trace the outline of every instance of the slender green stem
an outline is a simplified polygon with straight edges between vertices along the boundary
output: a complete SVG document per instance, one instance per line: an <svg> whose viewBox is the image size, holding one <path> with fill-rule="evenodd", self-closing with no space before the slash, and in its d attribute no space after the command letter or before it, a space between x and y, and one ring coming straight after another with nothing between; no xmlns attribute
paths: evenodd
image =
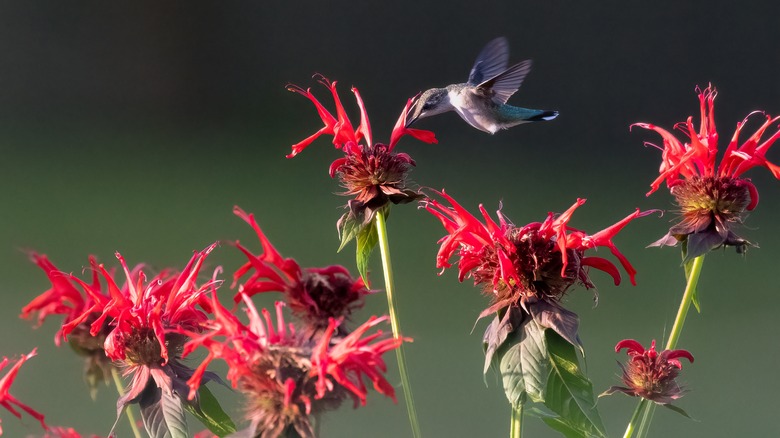
<svg viewBox="0 0 780 438"><path fill-rule="evenodd" d="M522 434L523 405L524 404L520 403L512 406L511 420L510 429L510 438L521 438Z"/></svg>
<svg viewBox="0 0 780 438"><path fill-rule="evenodd" d="M385 287L388 305L390 319L393 335L397 340L400 336L400 329L394 296L394 289L392 269L389 250L389 245L384 211L380 209L376 215L376 225L384 275ZM396 350L396 356L403 388L404 396L410 423L414 438L421 438L421 432L414 403L412 391L408 375L406 361L404 351L404 346L402 343Z"/></svg>
<svg viewBox="0 0 780 438"><path fill-rule="evenodd" d="M688 311L692 302L692 298L695 291L702 268L704 259L704 255L700 255L693 260L685 291L673 326L666 347L669 350L674 349L676 346L682 331Z"/></svg>
<svg viewBox="0 0 780 438"><path fill-rule="evenodd" d="M656 408L656 404L648 402L641 420L637 434L637 438L643 438L647 436L654 413Z"/></svg>
<svg viewBox="0 0 780 438"><path fill-rule="evenodd" d="M665 349L670 350L675 348L679 340L693 297L701 272L703 265L704 255L700 255L693 260L682 299L668 340ZM655 409L655 405L644 399L642 399L635 410L624 434L624 438L630 438L633 434L637 426L641 414L641 422L638 429L637 438L643 438L647 433L649 429Z"/></svg>
<svg viewBox="0 0 780 438"><path fill-rule="evenodd" d="M641 399L636 408L630 420L626 430L622 438L631 438L637 426L637 423L643 410L647 403L647 399Z"/></svg>
<svg viewBox="0 0 780 438"><path fill-rule="evenodd" d="M135 417L132 410L131 410L130 406L126 406L125 411L127 415L128 421L133 432L135 438L141 438L142 436L136 424ZM120 397L124 395L124 389L122 381L118 371L115 367L111 367L111 371L114 382Z"/></svg>

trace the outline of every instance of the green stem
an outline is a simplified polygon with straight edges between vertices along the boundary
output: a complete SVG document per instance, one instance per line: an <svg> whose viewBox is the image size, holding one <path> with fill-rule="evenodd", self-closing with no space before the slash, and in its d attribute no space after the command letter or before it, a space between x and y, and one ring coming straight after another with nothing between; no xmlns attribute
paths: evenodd
<svg viewBox="0 0 780 438"><path fill-rule="evenodd" d="M385 287L392 332L395 339L400 338L400 329L394 296L394 289L392 269L389 250L389 244L384 211L380 209L376 214L376 225L384 275ZM395 351L402 383L405 401L407 408L408 415L414 438L421 438L421 432L414 403L411 386L408 375L404 350L404 346L402 343Z"/></svg>
<svg viewBox="0 0 780 438"><path fill-rule="evenodd" d="M636 408L630 420L626 430L624 434L623 438L631 438L637 426L637 423L644 408L647 403L647 399L641 399Z"/></svg>
<svg viewBox="0 0 780 438"><path fill-rule="evenodd" d="M656 404L648 402L646 407L641 421L637 433L637 438L642 438L646 437L649 431L650 425L656 408Z"/></svg>
<svg viewBox="0 0 780 438"><path fill-rule="evenodd" d="M125 409L126 414L135 438L142 438L141 433L137 427L135 417L132 410L131 410L130 406L126 406ZM115 367L111 366L111 371L114 382L120 397L124 395L124 389L122 381L118 371Z"/></svg>
<svg viewBox="0 0 780 438"><path fill-rule="evenodd" d="M670 350L675 349L681 335L682 331L703 266L704 254L693 259L687 281L686 287L667 343L665 349ZM641 414L642 419L638 431L637 438L642 438L647 434L655 409L655 405L644 399L642 399L635 410L624 434L624 438L630 438L633 434L639 420Z"/></svg>
<svg viewBox="0 0 780 438"><path fill-rule="evenodd" d="M700 255L693 260L685 291L673 326L665 349L670 350L675 348L681 334L689 308L692 302L692 298L696 288L703 264L704 259L704 255Z"/></svg>
<svg viewBox="0 0 780 438"><path fill-rule="evenodd" d="M521 438L522 434L523 405L524 404L520 403L512 406L511 418L510 431L510 438Z"/></svg>

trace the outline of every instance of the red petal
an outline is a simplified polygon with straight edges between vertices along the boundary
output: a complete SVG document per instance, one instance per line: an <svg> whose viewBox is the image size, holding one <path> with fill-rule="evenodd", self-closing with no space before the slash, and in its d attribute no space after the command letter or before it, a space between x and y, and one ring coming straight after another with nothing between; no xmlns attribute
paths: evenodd
<svg viewBox="0 0 780 438"><path fill-rule="evenodd" d="M626 339L619 342L615 347L615 351L616 353L623 349L627 349L629 354L633 353L642 355L645 351L644 347L637 341L632 339Z"/></svg>

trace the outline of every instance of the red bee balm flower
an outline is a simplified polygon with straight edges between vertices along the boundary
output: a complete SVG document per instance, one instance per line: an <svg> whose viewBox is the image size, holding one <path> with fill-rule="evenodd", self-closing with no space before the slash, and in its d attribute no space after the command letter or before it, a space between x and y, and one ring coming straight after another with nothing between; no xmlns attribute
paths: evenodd
<svg viewBox="0 0 780 438"><path fill-rule="evenodd" d="M34 410L21 402L8 392L15 379L21 366L29 359L36 355L36 349L30 353L19 358L16 362L0 380L0 405L6 409L17 418L21 418L21 413L16 410L15 406L26 412L39 421L41 425L44 429L49 429L44 422L44 415ZM10 362L7 357L3 357L2 361L0 361L0 371L7 366ZM2 435L2 424L0 420L0 435Z"/></svg>
<svg viewBox="0 0 780 438"><path fill-rule="evenodd" d="M382 374L387 370L381 355L410 339L385 337L381 331L364 337L366 332L387 318L373 318L345 337L333 337L340 322L332 318L325 331L316 339L300 335L292 324L285 323L282 313L283 302L276 302L276 325L267 309L259 313L247 295L242 295L249 323L245 324L213 298L214 319L207 323L209 329L206 333L196 336L185 346L185 355L201 345L208 350L208 355L189 381L191 398L200 384L202 374L212 360L220 357L229 365L228 378L234 387L239 388L247 398L247 418L251 423L245 435L272 438L283 436L293 428L301 438L314 438L314 432L310 416L339 406L344 399L351 397L356 404L366 404L367 391L364 378L370 380L377 391L395 400L394 389Z"/></svg>
<svg viewBox="0 0 780 438"><path fill-rule="evenodd" d="M195 283L200 269L208 254L216 247L216 243L195 254L179 275L166 270L148 281L140 266L131 271L120 254L116 253L126 278L125 288L120 289L112 274L101 265L96 268L106 281L110 300L100 295L89 285L72 276L101 307L99 316L92 324L90 332L94 335L102 330L107 321L112 328L106 338L104 346L107 355L123 367L125 375L132 375L132 382L125 395L118 400L117 405L119 414L127 403L140 403L143 410L154 413L159 404L183 396L187 391L186 381L192 375L192 371L178 362L185 339L183 335L171 332L182 329L196 334L208 318L205 312L211 312L211 302L203 295L221 283L215 279L199 286ZM208 379L217 379L215 375L209 373Z"/></svg>
<svg viewBox="0 0 780 438"><path fill-rule="evenodd" d="M439 241L441 245L437 257L437 268L451 268L450 258L457 253L460 257L458 261L459 281L468 276L474 277L475 285L483 284L485 294L492 296L492 304L479 315L484 317L507 307L520 306L546 327L552 328L571 343L576 343L576 316L559 306L559 302L570 286L579 283L589 289L595 287L588 276L588 266L603 271L612 276L616 285L621 281L620 273L613 263L603 258L584 255L586 250L602 246L607 247L629 275L630 280L634 285L636 271L612 242L612 238L632 220L652 213L636 211L614 225L592 235L569 227L568 223L575 209L584 204L585 200L580 199L560 216L549 213L544 222L535 222L522 227L515 227L498 211L498 223L491 219L483 206L479 207L485 224L472 215L452 198L442 192L441 196L449 202L449 207L436 200L427 200L423 207L440 219L448 234ZM558 316L551 319L550 312ZM554 321L570 321L559 324Z"/></svg>
<svg viewBox="0 0 780 438"><path fill-rule="evenodd" d="M762 126L739 147L738 137L748 118L761 112L753 112L738 124L719 164L716 168L717 142L718 138L714 118L714 101L718 92L711 86L703 90L698 89L701 117L699 132L695 130L691 116L684 122L674 126L687 135L690 143L682 143L669 132L652 124L640 123L633 125L656 131L664 139L663 148L647 143L662 150L662 162L659 176L651 185L649 195L657 190L664 180L681 209L681 221L670 228L669 233L651 246L675 246L680 240L687 243L687 260L696 257L721 246L735 246L738 252L743 252L750 243L735 234L731 229L733 225L741 223L745 212L754 209L758 202L758 191L750 181L739 176L756 165L766 167L776 178L780 179L780 167L769 162L765 156L771 146L780 136L780 129L762 143L761 138L766 130L780 118L767 116Z"/></svg>
<svg viewBox="0 0 780 438"><path fill-rule="evenodd" d="M436 143L433 132L406 127L406 119L412 104L412 99L408 100L391 134L390 144L373 144L369 121L364 104L357 89L353 88L361 116L361 122L356 130L350 122L336 90L336 82L331 82L320 76L320 82L330 89L335 103L337 116L335 117L318 101L310 91L294 85L289 85L288 90L298 93L308 98L314 105L325 126L311 136L292 146L292 151L287 157L293 157L302 151L321 135L332 135L335 147L343 150L345 156L334 161L329 168L331 177L338 176L346 192L342 194L355 197L348 204L349 212L344 214L338 223L338 229L342 232L353 224L364 225L372 220L376 211L391 203L407 203L422 197L418 192L406 188L406 175L415 164L409 155L392 151L402 136L408 135L427 143Z"/></svg>
<svg viewBox="0 0 780 438"><path fill-rule="evenodd" d="M82 438L82 435L72 428L60 427L51 427L43 437L44 438ZM88 436L91 438L101 438L97 435L92 435ZM86 438L86 436L83 437Z"/></svg>
<svg viewBox="0 0 780 438"><path fill-rule="evenodd" d="M346 268L337 265L320 268L301 268L296 261L290 258L283 258L266 237L255 220L254 215L246 213L236 206L234 212L254 229L263 248L262 255L255 255L237 242L236 247L243 252L249 260L233 274L233 287L246 274L253 270L252 275L240 286L234 300L239 303L243 294L250 296L259 293L273 291L283 292L290 307L295 315L305 321L308 334L327 329L331 318L349 318L352 312L363 305L364 296L372 292L365 288L362 279L353 279Z"/></svg>
<svg viewBox="0 0 780 438"><path fill-rule="evenodd" d="M39 326L49 315L60 314L64 316L62 324L55 336L55 344L59 346L62 340L67 339L73 350L85 359L85 374L93 399L99 383L108 379L112 365L103 348L106 337L112 329L105 320L100 330L93 335L90 328L100 316L103 308L112 299L102 288L98 272L98 265L94 257L89 256L89 262L92 273L92 281L87 287L91 292L83 293L77 288L82 283L72 280L72 276L62 272L44 255L32 253L31 258L46 274L51 283L52 287L34 299L22 309L21 318L29 318L36 312Z"/></svg>
<svg viewBox="0 0 780 438"><path fill-rule="evenodd" d="M619 364L623 371L622 377L625 387L613 386L601 395L610 395L618 391L633 396L641 397L660 404L668 404L684 395L685 390L677 384L676 380L682 367L679 357L687 359L692 363L695 359L687 350L665 350L658 354L655 349L655 340L652 341L650 348L646 350L637 341L630 339L620 341L616 346L614 351L618 352L625 348L629 357L626 365Z"/></svg>

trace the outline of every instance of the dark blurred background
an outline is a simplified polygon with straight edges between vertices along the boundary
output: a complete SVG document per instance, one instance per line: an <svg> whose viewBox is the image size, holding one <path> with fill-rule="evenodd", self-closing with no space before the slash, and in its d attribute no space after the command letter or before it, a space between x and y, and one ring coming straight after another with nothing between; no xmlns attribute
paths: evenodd
<svg viewBox="0 0 780 438"><path fill-rule="evenodd" d="M45 253L64 271L80 272L90 253L111 265L118 249L130 263L147 262L155 266L183 266L194 251L218 239L239 240L259 251L252 231L230 212L236 204L253 213L279 250L307 267L341 263L354 270L353 245L338 255L335 224L344 200L326 168L340 154L323 138L293 160L283 158L290 146L321 126L309 101L284 90L288 82L310 87L329 104L328 93L310 78L315 71L339 82L346 107L358 116L348 87L358 86L367 106L376 140L385 141L407 97L427 88L465 81L478 50L493 37L505 35L511 43L511 63L532 57L534 69L509 104L561 111L556 121L522 126L490 136L469 127L452 113L421 121L417 127L435 130L440 144L430 146L407 138L397 147L416 159L415 183L445 189L474 213L481 202L492 212L503 201L504 213L518 225L543 219L548 211L564 211L579 196L589 200L575 215L570 225L594 233L638 208L672 208L666 190L644 197L657 172L660 154L642 142L661 142L654 133L628 128L634 122L646 121L668 128L699 111L694 87L712 82L719 89L715 115L724 148L737 122L754 109L780 114L779 10L775 1L607 2L396 2L1 2L0 9L0 294L2 301L0 355L17 356L39 346L39 355L23 367L11 392L43 413L50 424L74 426L83 433L107 434L114 421L116 390L103 387L93 403L80 376L82 362L66 348L54 348L55 320L36 330L17 317L22 306L49 286L45 276L25 256L30 249ZM703 314L690 314L680 345L694 353L697 362L685 366L682 379L692 391L678 403L696 422L662 409L656 412L652 436L778 436L778 291L780 185L764 168L748 172L761 193L761 203L748 219L743 235L761 246L742 257L729 250L708 255L700 285ZM436 241L445 232L433 217L410 206L394 207L389 229L404 333L416 340L406 349L423 431L427 437L506 437L510 412L498 380L491 374L483 384L481 339L484 321L471 328L487 301L468 282L459 285L455 271L436 276ZM593 273L601 301L593 307L593 293L579 289L570 294L566 305L580 314L589 374L598 393L619 381L614 344L624 338L662 340L671 327L684 284L678 249L644 249L666 232L673 214L634 222L614 240L639 271L637 287L614 287L607 275ZM322 437L401 437L409 435L404 406L375 396L356 411L347 405L325 417ZM636 404L634 399L616 395L598 402L610 435L620 436ZM42 433L32 418L20 422L0 409L6 437ZM242 258L225 244L208 261L234 270ZM372 297L358 318L387 311L383 296ZM539 421L526 421L526 436L557 436ZM217 389L217 395L240 416L239 394ZM374 277L381 286L379 261L373 260ZM389 356L390 376L397 376L393 358Z"/></svg>

